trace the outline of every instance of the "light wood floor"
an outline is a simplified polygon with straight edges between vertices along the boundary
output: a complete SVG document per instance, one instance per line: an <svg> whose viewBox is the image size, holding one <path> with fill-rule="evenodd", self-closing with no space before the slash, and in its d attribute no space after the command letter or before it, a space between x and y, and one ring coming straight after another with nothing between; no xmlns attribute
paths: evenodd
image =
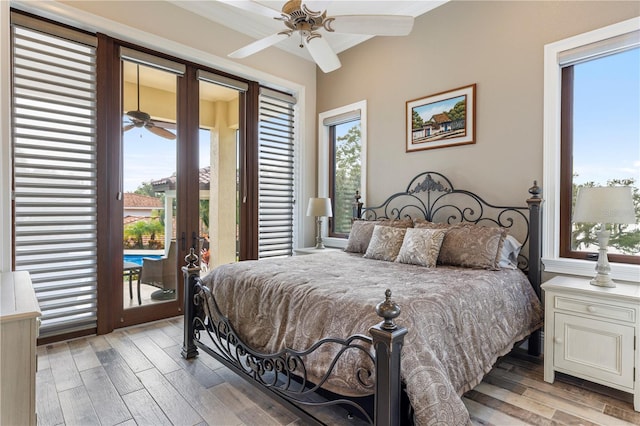
<svg viewBox="0 0 640 426"><path fill-rule="evenodd" d="M181 358L182 317L120 330L107 335L90 337L38 347L37 398L38 425L242 425L302 425L301 421L287 410L247 384L209 356L203 354L194 360L187 361ZM553 385L544 382L542 361L519 352L514 352L502 359L479 385L462 398L475 425L615 425L640 424L640 413L633 411L631 395L563 375L559 376ZM323 419L331 424L354 424L345 418L343 412L334 409L323 413Z"/></svg>

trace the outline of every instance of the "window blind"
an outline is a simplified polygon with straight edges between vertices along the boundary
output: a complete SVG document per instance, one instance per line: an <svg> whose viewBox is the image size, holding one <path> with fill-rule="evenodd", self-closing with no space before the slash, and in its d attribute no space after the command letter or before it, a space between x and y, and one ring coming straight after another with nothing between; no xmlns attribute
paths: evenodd
<svg viewBox="0 0 640 426"><path fill-rule="evenodd" d="M295 166L294 125L294 115L295 97L267 89L262 87L259 98L259 153L258 157L259 179L258 199L259 207L259 217L258 258L282 257L292 255L293 241L295 198L295 183L294 176Z"/></svg>
<svg viewBox="0 0 640 426"><path fill-rule="evenodd" d="M29 271L42 313L40 335L44 337L96 327L97 294L96 121L96 63L95 38L92 46L76 40L87 40L87 34L82 34L74 41L72 31L66 29L64 36L38 30L38 20L31 27L23 18L19 23L12 21L11 33L12 53L12 132L14 223L14 254L15 270Z"/></svg>
<svg viewBox="0 0 640 426"><path fill-rule="evenodd" d="M575 48L560 52L558 56L558 62L561 67L564 67L591 60L638 47L640 44L640 31L634 31L617 36L609 38L596 42L588 44Z"/></svg>

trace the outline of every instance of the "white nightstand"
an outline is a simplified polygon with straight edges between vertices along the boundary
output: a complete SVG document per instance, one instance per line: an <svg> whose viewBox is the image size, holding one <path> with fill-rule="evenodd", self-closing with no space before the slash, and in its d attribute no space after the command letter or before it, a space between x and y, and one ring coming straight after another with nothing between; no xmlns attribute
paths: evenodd
<svg viewBox="0 0 640 426"><path fill-rule="evenodd" d="M337 248L326 247L323 249L317 249L314 247L307 247L303 248L298 248L294 249L295 256L296 255L301 255L316 254L329 253L334 252L343 251L343 249Z"/></svg>
<svg viewBox="0 0 640 426"><path fill-rule="evenodd" d="M638 344L640 327L640 285L617 283L616 288L607 288L590 285L588 279L558 276L541 285L545 293L544 364L544 381L553 383L556 371L568 374L634 394L634 409L640 412L640 349Z"/></svg>

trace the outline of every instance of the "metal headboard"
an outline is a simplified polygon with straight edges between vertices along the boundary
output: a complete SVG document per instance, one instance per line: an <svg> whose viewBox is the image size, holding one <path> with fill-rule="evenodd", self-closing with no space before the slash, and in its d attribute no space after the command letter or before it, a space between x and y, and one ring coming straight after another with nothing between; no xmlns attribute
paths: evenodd
<svg viewBox="0 0 640 426"><path fill-rule="evenodd" d="M508 229L506 230L524 245L518 260L520 270L529 270L530 214L530 206L499 206L491 204L478 195L470 191L455 188L449 179L441 173L433 171L426 171L415 176L408 185L405 191L396 193L387 198L382 204L376 206L364 207L357 193L354 207L354 216L367 220L386 219L421 218L429 221L452 224L465 222L490 226L498 226ZM540 200L540 189L534 181L534 186L528 190L533 199Z"/></svg>

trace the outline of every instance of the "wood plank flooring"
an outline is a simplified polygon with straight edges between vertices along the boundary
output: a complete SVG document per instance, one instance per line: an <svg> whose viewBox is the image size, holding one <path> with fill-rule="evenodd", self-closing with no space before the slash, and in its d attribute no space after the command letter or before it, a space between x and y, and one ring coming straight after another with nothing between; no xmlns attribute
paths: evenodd
<svg viewBox="0 0 640 426"><path fill-rule="evenodd" d="M38 347L38 364L36 398L38 425L303 425L302 421L285 408L255 389L205 353L194 360L184 360L180 355L182 339L182 317L115 331L107 335L90 337ZM640 413L633 411L631 395L568 376L559 374L554 385L543 382L542 359L530 357L519 351L514 351L499 361L483 382L462 397L474 425L640 425ZM322 409L316 414L329 424L358 424L346 419L346 413L339 409Z"/></svg>

